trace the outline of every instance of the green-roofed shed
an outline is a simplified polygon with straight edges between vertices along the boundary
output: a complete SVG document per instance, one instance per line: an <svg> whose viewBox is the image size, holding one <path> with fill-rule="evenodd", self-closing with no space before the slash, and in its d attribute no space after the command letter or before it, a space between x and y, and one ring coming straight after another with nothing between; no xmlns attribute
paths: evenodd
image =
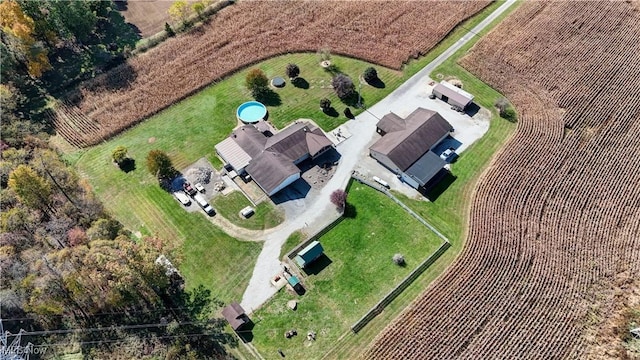
<svg viewBox="0 0 640 360"><path fill-rule="evenodd" d="M324 250L321 244L317 241L314 241L300 251L294 259L301 268L305 268L309 264L315 260L322 255Z"/></svg>

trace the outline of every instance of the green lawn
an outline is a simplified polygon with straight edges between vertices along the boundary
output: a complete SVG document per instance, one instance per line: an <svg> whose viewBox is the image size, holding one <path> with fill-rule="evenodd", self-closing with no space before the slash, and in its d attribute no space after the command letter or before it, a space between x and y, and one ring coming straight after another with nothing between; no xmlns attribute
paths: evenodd
<svg viewBox="0 0 640 360"><path fill-rule="evenodd" d="M281 258L287 254L288 252L292 250L305 239L305 233L301 231L298 230L290 234L289 236L283 245L281 249L280 258Z"/></svg>
<svg viewBox="0 0 640 360"><path fill-rule="evenodd" d="M106 209L134 233L158 236L178 249L177 261L189 288L203 284L223 301L238 300L246 287L262 244L239 242L213 226L202 213L187 214L171 195L158 188L157 182L145 169L145 156L151 149L160 149L168 153L177 169L182 169L204 156L217 168L221 165L214 151L214 145L226 137L236 125L235 110L241 103L252 99L244 84L244 79L248 69L242 69L232 76L212 85L135 126L120 135L88 149L76 150L64 145L66 159L75 166L103 203ZM349 358L361 351L379 331L418 295L455 257L462 247L470 198L475 182L494 154L514 130L516 126L494 116L488 133L464 153L451 168L457 179L434 203L417 202L407 199L407 203L453 241L452 246L434 265L355 337L346 330L355 319L350 319L332 328L328 339L337 340L337 328L348 335L333 343L330 358ZM269 120L279 128L299 118L311 118L327 131L348 120L342 115L345 107L328 87L332 76L319 66L317 54L292 54L274 58L255 65L264 70L269 77L282 76L287 63L297 63L309 88L293 86L288 80L284 88L274 90L280 100L280 105L269 106ZM426 57L410 62L399 72L375 66L386 87L380 89L362 85L362 94L365 105L369 106L380 100L424 66L497 7L501 3L494 3L478 15L459 26ZM477 103L489 108L500 95L454 63L473 44L470 44L431 75L456 76L463 81L467 90L475 94ZM361 315L368 309L366 302L376 303L384 292L375 283L369 288L359 288L355 290L373 292L367 299L352 298L354 293L345 292L345 299L325 304L336 309L347 304ZM110 158L112 150L119 145L126 145L138 168L125 174L112 165ZM349 58L333 56L332 61L340 70L351 76L357 86L359 76L369 64ZM311 282L310 294L329 287L328 282L321 282L324 275L339 276L350 267L334 263ZM257 337L253 340L270 350L283 338L279 328L275 335L263 328L264 340ZM319 111L319 99L328 97L339 114L335 118ZM264 317L284 310L276 305L288 296L283 292L266 306ZM357 246L351 235L340 241L340 246ZM301 240L293 237L288 240L283 254ZM398 272L406 271L425 257L426 253L418 260L410 258L408 269L394 269ZM320 314L321 325L330 323L329 315ZM304 297L308 310L318 305ZM330 243L333 230L322 243ZM320 335L323 328L313 325ZM302 336L290 341L301 343ZM391 271L387 276L402 276ZM359 218L367 211L359 209ZM273 354L269 352L264 355L271 358ZM352 108L355 115L361 111ZM324 352L331 347L323 345Z"/></svg>
<svg viewBox="0 0 640 360"><path fill-rule="evenodd" d="M362 316L424 259L438 248L442 240L409 215L386 196L362 184L355 182L349 188L348 202L355 207L356 217L347 218L319 239L329 261L317 260L323 264L329 263L315 275L310 275L303 280L307 293L301 297L282 290L264 307L252 316L256 324L253 330L253 344L266 358L271 358L279 348L289 357L296 359L309 359L318 358L330 349L338 337L348 330L351 325ZM303 341L308 330L317 331L317 340L308 348ZM392 256L396 253L404 254L407 264L404 268L392 263ZM300 335L290 340L285 339L282 334L289 329L297 329ZM298 309L294 312L286 308L286 302L292 299L299 300Z"/></svg>
<svg viewBox="0 0 640 360"><path fill-rule="evenodd" d="M272 228L280 224L284 221L284 214L279 210L269 201L264 201L255 207L255 213L250 217L246 219L239 215L240 210L247 206L253 206L241 192L237 191L233 191L227 195L223 195L217 196L213 199L212 203L218 214L224 217L234 224L244 228L258 230Z"/></svg>

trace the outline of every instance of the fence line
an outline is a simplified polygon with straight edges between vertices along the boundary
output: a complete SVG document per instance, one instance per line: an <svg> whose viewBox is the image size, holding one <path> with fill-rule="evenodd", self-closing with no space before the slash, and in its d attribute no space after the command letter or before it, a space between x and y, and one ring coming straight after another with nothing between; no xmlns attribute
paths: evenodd
<svg viewBox="0 0 640 360"><path fill-rule="evenodd" d="M393 289L388 293L362 317L351 326L351 330L355 333L357 333L369 323L374 318L379 314L401 293L410 285L432 264L451 246L449 242L443 242L438 249L428 257L409 274Z"/></svg>
<svg viewBox="0 0 640 360"><path fill-rule="evenodd" d="M317 232L306 240L299 244L293 249L286 254L286 257L291 260L294 259L298 252L308 245L312 242L318 239L336 226L346 218L342 215Z"/></svg>
<svg viewBox="0 0 640 360"><path fill-rule="evenodd" d="M376 183L369 181L358 173L354 171L352 178L361 183L381 192L387 196L400 206L422 224L443 240L443 241L437 250L429 256L410 273L395 287L389 292L363 316L351 326L351 330L356 334L369 323L374 318L379 314L401 293L410 285L431 265L451 246L450 240L396 197L388 191L388 189Z"/></svg>

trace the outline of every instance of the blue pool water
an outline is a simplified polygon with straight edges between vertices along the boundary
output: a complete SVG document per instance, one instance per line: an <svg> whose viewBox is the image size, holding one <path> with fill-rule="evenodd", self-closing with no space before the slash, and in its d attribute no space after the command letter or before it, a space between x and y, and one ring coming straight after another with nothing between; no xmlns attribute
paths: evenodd
<svg viewBox="0 0 640 360"><path fill-rule="evenodd" d="M265 118L267 112L266 108L262 103L255 101L249 101L251 102L246 102L240 105L237 110L237 117L242 121L246 123L254 123Z"/></svg>

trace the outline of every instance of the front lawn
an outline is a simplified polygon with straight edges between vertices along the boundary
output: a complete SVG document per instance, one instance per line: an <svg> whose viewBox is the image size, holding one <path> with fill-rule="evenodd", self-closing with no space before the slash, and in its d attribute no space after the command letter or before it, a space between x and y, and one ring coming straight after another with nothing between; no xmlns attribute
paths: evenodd
<svg viewBox="0 0 640 360"><path fill-rule="evenodd" d="M248 206L253 206L241 192L234 191L226 195L222 195L216 196L211 203L219 214L237 226L249 229L258 230L272 228L280 224L284 221L284 214L278 209L269 201L263 201L255 207L255 213L250 217L246 219L239 215L240 210Z"/></svg>
<svg viewBox="0 0 640 360"><path fill-rule="evenodd" d="M319 239L327 256L318 260L320 265L311 268L321 270L316 274L307 275L303 280L307 292L302 297L282 290L266 305L254 314L253 343L265 358L272 358L280 348L286 356L296 359L309 359L318 358L332 347L338 338L422 261L437 249L443 241L413 218L386 196L362 184L355 182L349 188L348 203L355 207L355 217L347 218ZM395 253L404 254L407 264L403 267L394 264L392 258ZM297 311L288 310L286 302L294 298L299 302ZM284 332L294 328L300 334L292 339L283 338ZM317 341L310 343L305 341L307 331L316 331Z"/></svg>

